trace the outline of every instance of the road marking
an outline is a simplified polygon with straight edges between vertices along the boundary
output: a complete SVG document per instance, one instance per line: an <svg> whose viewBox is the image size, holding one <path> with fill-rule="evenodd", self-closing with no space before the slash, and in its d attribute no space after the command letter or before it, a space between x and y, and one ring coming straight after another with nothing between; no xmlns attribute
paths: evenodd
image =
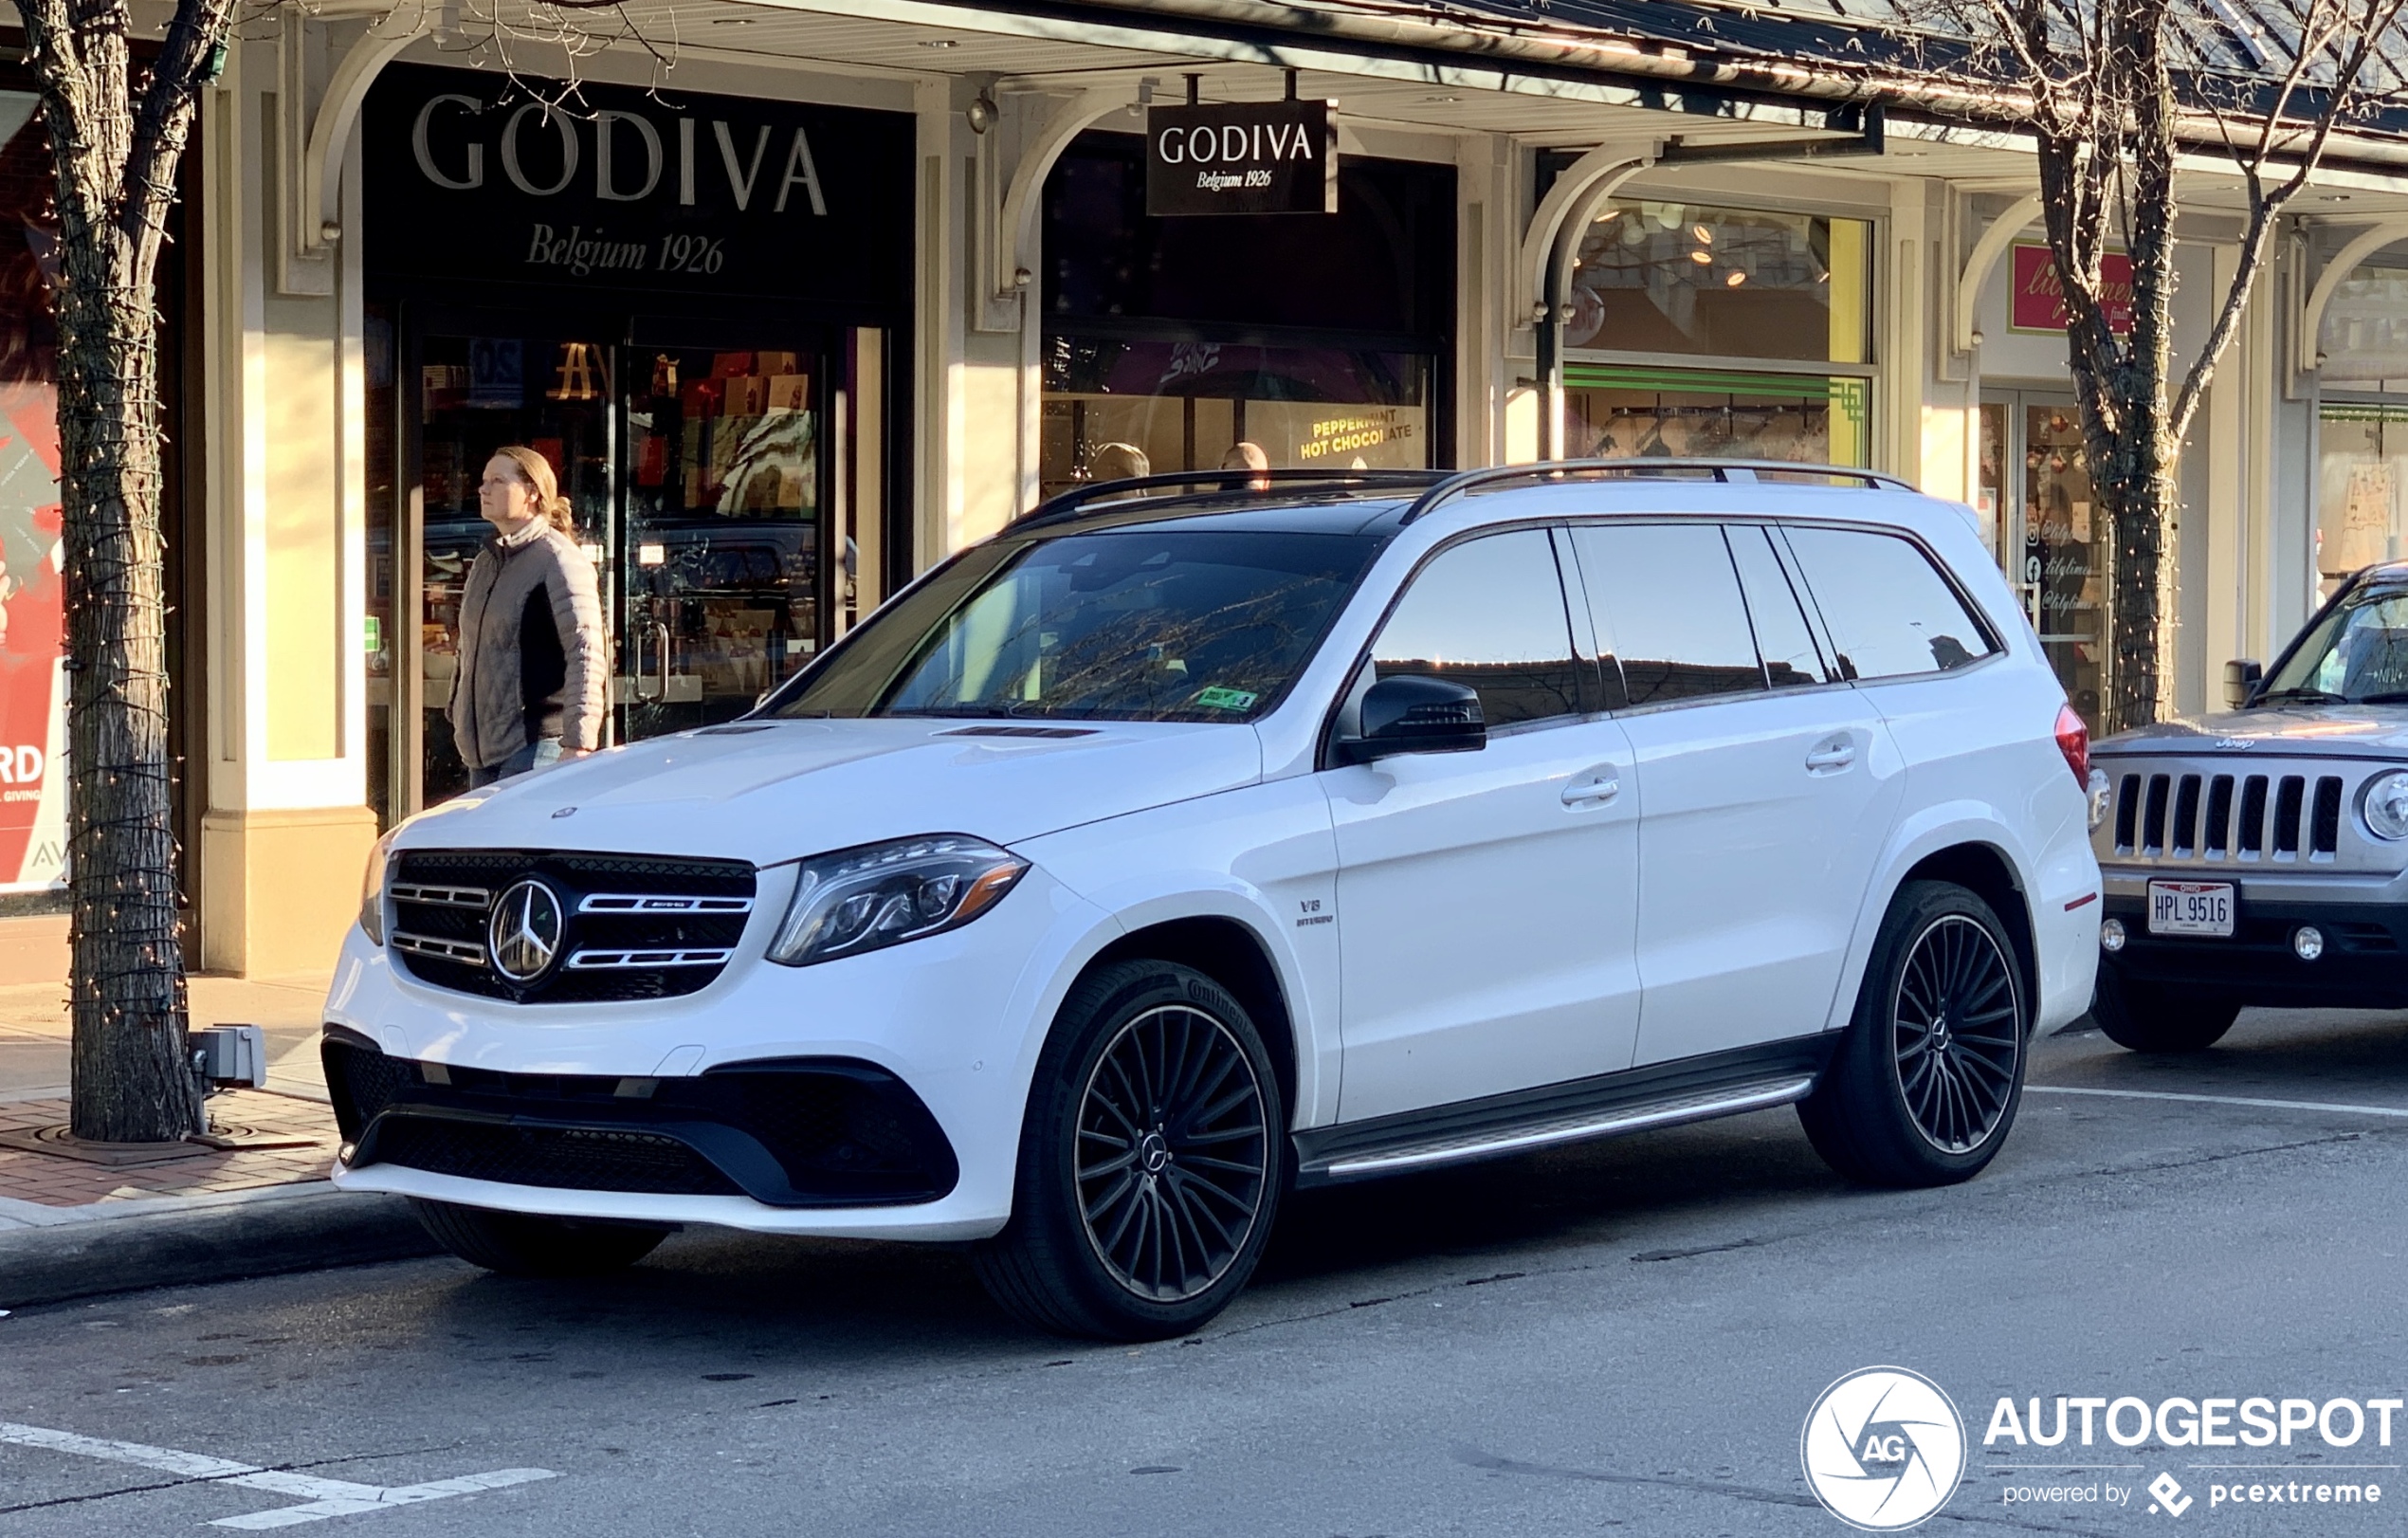
<svg viewBox="0 0 2408 1538"><path fill-rule="evenodd" d="M337 1516L383 1510L557 1477L556 1472L539 1469L504 1470L402 1487L380 1487L262 1468L214 1456L136 1443L95 1438L62 1431L0 1421L0 1441L141 1467L200 1482L210 1482L300 1497L305 1504L216 1520L210 1526L254 1530L292 1526Z"/></svg>
<svg viewBox="0 0 2408 1538"><path fill-rule="evenodd" d="M2027 1084L2025 1091L2235 1106L2267 1108L2354 1114L2408 1119L2408 1108L2403 1108L2159 1091L2110 1089Z"/></svg>

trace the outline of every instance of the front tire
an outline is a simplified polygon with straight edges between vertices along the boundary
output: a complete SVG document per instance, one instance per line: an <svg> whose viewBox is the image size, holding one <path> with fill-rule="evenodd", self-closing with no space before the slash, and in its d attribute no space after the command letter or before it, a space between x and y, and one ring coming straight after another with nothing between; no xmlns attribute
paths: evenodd
<svg viewBox="0 0 2408 1538"><path fill-rule="evenodd" d="M601 1274L630 1267L656 1248L672 1230L665 1227L611 1222L591 1222L498 1211L412 1198L410 1203L422 1226L448 1252L472 1264L502 1274L555 1278Z"/></svg>
<svg viewBox="0 0 2408 1538"><path fill-rule="evenodd" d="M2241 1005L2124 978L2115 963L2102 957L2090 1015L2105 1034L2119 1045L2139 1053L2176 1053L2204 1051L2222 1038L2235 1024Z"/></svg>
<svg viewBox="0 0 2408 1538"><path fill-rule="evenodd" d="M2031 1021L2014 945L1997 916L1976 893L1950 883L1925 880L1901 888L1876 938L1852 1024L1815 1090L1799 1105L1799 1117L1817 1153L1839 1174L1862 1183L1897 1188L1938 1186L1965 1181L1984 1168L2004 1143L2019 1104Z"/></svg>
<svg viewBox="0 0 2408 1538"><path fill-rule="evenodd" d="M1194 1330L1217 1314L1250 1280L1267 1243L1286 1177L1286 1113L1276 1074L1250 1017L1235 998L1199 971L1158 961L1104 967L1075 986L1040 1057L1022 1132L1012 1219L1004 1231L973 1253L976 1270L996 1303L1024 1323L1056 1333L1118 1340L1156 1340Z"/></svg>

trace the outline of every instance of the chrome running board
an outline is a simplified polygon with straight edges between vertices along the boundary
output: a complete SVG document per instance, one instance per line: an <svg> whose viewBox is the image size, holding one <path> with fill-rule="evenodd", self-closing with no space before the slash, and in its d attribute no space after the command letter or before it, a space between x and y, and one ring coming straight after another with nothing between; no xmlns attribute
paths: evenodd
<svg viewBox="0 0 2408 1538"><path fill-rule="evenodd" d="M1471 1162L1758 1110L1797 1102L1811 1093L1835 1038L1810 1038L1590 1079L1296 1134L1300 1185L1323 1184Z"/></svg>

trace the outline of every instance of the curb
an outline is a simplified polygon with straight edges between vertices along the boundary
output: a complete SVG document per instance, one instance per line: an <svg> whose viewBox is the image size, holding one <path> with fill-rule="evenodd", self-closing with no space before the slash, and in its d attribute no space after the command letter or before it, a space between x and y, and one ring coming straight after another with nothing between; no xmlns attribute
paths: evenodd
<svg viewBox="0 0 2408 1538"><path fill-rule="evenodd" d="M0 1307L13 1308L170 1286L203 1284L428 1255L438 1250L400 1197L340 1193L325 1181L210 1197L133 1200L73 1208L54 1208L0 1198Z"/></svg>

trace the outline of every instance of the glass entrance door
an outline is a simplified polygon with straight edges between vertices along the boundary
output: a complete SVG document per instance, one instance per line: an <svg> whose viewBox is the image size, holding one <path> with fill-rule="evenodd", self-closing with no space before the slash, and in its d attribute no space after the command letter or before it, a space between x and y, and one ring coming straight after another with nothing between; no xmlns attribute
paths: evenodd
<svg viewBox="0 0 2408 1538"><path fill-rule="evenodd" d="M483 331L433 326L412 336L388 306L372 313L371 412L393 429L372 435L369 626L371 801L386 825L467 786L446 715L458 669L458 613L468 568L490 530L477 514L483 467L502 445L525 444L548 458L573 508L575 536L596 565L612 651L606 741L624 742L739 716L881 601L888 562L888 333L879 328L763 328L780 346L738 350L682 344L675 329L642 346L570 330Z"/></svg>
<svg viewBox="0 0 2408 1538"><path fill-rule="evenodd" d="M627 348L629 493L621 565L623 619L616 697L622 739L632 740L732 719L800 667L819 647L831 596L821 537L830 469L825 450L829 359L824 349L709 350L687 347Z"/></svg>
<svg viewBox="0 0 2408 1538"><path fill-rule="evenodd" d="M2096 734L2102 730L2101 706L2112 678L2112 536L2087 468L2087 449L2072 401L2029 393L2004 393L1985 400L1980 412L1980 508L1984 535L2023 601L2047 655L2074 707Z"/></svg>

